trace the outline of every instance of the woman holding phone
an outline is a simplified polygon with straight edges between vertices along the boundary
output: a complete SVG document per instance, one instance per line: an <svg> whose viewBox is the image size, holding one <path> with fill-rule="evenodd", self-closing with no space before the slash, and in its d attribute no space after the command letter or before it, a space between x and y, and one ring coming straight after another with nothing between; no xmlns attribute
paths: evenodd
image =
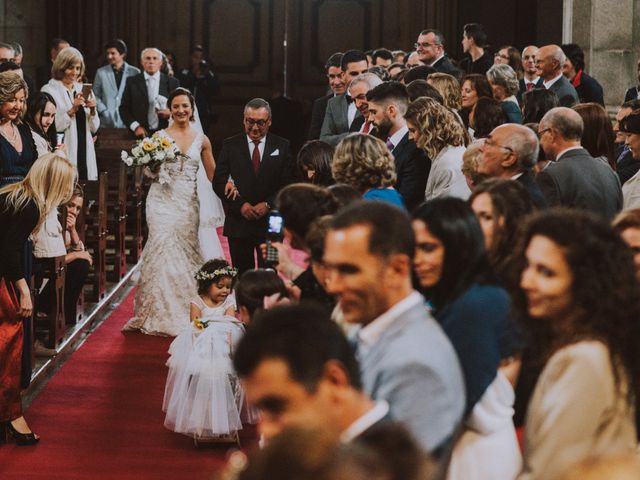
<svg viewBox="0 0 640 480"><path fill-rule="evenodd" d="M65 133L65 143L69 160L78 167L79 180L97 180L98 174L94 145L92 136L99 129L100 121L96 109L96 100L88 85L83 85L80 81L84 73L85 67L82 54L76 49L72 47L67 47L60 51L52 67L52 79L41 90L51 95L57 106L57 112L55 116L55 126L57 131Z"/></svg>

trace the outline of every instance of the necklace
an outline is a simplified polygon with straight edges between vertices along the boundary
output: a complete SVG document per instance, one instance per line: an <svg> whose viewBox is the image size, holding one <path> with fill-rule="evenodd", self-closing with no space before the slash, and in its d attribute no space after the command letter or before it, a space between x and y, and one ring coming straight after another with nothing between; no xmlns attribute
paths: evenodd
<svg viewBox="0 0 640 480"><path fill-rule="evenodd" d="M18 131L17 127L12 123L14 122L10 122L10 123L12 127L12 133L11 137L8 136L3 128L0 128L0 134L15 148L18 142Z"/></svg>

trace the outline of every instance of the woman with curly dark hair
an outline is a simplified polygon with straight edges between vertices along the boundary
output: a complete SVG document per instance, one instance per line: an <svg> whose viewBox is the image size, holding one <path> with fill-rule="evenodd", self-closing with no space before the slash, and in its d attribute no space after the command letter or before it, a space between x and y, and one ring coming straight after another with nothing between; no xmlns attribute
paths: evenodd
<svg viewBox="0 0 640 480"><path fill-rule="evenodd" d="M493 91L485 75L477 74L469 74L464 77L461 86L461 108L459 113L466 127L469 128L469 115L479 98L484 97L493 98Z"/></svg>
<svg viewBox="0 0 640 480"><path fill-rule="evenodd" d="M513 260L513 248L517 242L522 220L535 209L527 189L518 181L494 178L483 181L475 187L471 196L469 202L478 219L483 232L485 245L490 262L496 275L504 279L507 274Z"/></svg>
<svg viewBox="0 0 640 480"><path fill-rule="evenodd" d="M589 455L620 455L634 451L637 443L634 407L640 370L640 356L636 353L640 342L640 289L636 279L632 252L608 224L584 212L557 209L536 215L527 224L519 251L519 288L515 293L515 302L522 313L533 343L541 347L541 360L544 366L528 406L525 435L524 468L518 480L552 479L577 459Z"/></svg>

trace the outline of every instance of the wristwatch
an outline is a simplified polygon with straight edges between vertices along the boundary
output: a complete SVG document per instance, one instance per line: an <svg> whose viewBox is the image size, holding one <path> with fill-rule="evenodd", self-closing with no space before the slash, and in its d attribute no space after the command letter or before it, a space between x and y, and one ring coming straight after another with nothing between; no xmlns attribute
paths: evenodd
<svg viewBox="0 0 640 480"><path fill-rule="evenodd" d="M266 201L264 202L268 210L271 210L271 205Z"/></svg>

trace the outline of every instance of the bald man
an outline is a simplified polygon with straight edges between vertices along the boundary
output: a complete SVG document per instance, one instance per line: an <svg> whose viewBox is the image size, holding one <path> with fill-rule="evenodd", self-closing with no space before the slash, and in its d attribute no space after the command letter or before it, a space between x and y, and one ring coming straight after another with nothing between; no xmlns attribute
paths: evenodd
<svg viewBox="0 0 640 480"><path fill-rule="evenodd" d="M528 191L536 208L541 209L546 207L546 202L540 189L536 184L530 172L538 161L539 143L537 136L532 130L524 126L516 124L505 124L495 128L490 134L480 148L481 153L478 163L478 173L488 177L510 179L520 182Z"/></svg>
<svg viewBox="0 0 640 480"><path fill-rule="evenodd" d="M529 45L522 50L522 59L524 71L524 77L519 82L519 92L521 96L526 92L535 88L543 88L542 83L543 81L539 75L536 66L536 61L539 49L534 45Z"/></svg>
<svg viewBox="0 0 640 480"><path fill-rule="evenodd" d="M582 119L578 113L569 108L557 107L547 112L540 122L539 129L540 144L548 158L555 161L537 175L536 182L542 191L549 206L560 206L590 211L610 222L621 209L623 204L621 186L617 175L607 163L593 157L580 145L584 127Z"/></svg>
<svg viewBox="0 0 640 480"><path fill-rule="evenodd" d="M579 97L575 89L570 82L563 74L562 69L566 58L560 46L552 44L541 47L538 51L536 61L536 67L538 74L543 79L543 87L552 91L558 96L560 106L570 107L579 102Z"/></svg>

